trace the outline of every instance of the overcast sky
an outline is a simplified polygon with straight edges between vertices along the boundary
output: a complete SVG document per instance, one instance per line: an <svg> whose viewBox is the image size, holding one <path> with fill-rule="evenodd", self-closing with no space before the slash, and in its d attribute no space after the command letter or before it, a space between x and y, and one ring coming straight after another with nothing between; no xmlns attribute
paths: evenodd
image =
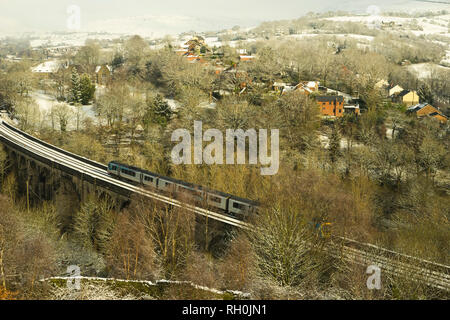
<svg viewBox="0 0 450 320"><path fill-rule="evenodd" d="M396 6L400 8L406 3L410 4L418 1L410 0L323 0L319 1L303 0L223 0L219 1L213 0L0 0L0 33L31 31L60 31L65 30L67 23L67 9L70 4L78 5L81 9L81 20L83 26L109 19L115 19L133 16L185 16L219 21L224 24L223 28L230 27L225 22L236 23L246 26L262 21L292 18L297 18L310 11L320 12L336 10L343 10L359 12L363 12L371 5L378 5L382 11L389 10Z"/></svg>

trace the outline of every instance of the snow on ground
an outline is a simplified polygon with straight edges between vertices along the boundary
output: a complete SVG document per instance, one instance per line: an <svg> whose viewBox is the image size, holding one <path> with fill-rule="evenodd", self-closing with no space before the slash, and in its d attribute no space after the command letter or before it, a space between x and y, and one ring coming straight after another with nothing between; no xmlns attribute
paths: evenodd
<svg viewBox="0 0 450 320"><path fill-rule="evenodd" d="M447 50L446 52L446 56L441 62L442 64L449 65L450 67L450 50Z"/></svg>
<svg viewBox="0 0 450 320"><path fill-rule="evenodd" d="M176 111L180 106L180 103L173 99L165 99L165 100L168 104L170 108L172 111Z"/></svg>
<svg viewBox="0 0 450 320"><path fill-rule="evenodd" d="M32 72L37 73L52 73L57 71L60 65L60 62L56 60L50 60L52 61L47 61L38 65L37 67L32 68Z"/></svg>
<svg viewBox="0 0 450 320"><path fill-rule="evenodd" d="M38 90L40 91L33 91L30 95L35 101L38 105L41 112L42 113L46 113L50 112L52 107L57 104L59 103L56 99L49 95L44 93L45 92Z"/></svg>
<svg viewBox="0 0 450 320"><path fill-rule="evenodd" d="M395 17L391 16L373 15L356 15L354 16L341 16L325 18L325 20L340 22L358 22L370 25L370 24L374 24L383 22L387 23L390 22L394 22L397 24L401 23L402 24L412 19L411 18Z"/></svg>
<svg viewBox="0 0 450 320"><path fill-rule="evenodd" d="M41 33L31 34L31 37L36 38L31 40L30 41L30 46L33 48L44 46L48 47L67 46L83 46L87 39L110 40L116 39L121 37L121 34L107 33L97 33L79 32L77 33L67 33L63 34L49 33Z"/></svg>
<svg viewBox="0 0 450 320"><path fill-rule="evenodd" d="M404 28L404 31L409 31L417 36L424 35L438 34L450 37L448 25L450 21L450 15L444 15L432 17L411 18L376 15L357 15L353 16L342 16L325 18L325 20L340 22L358 22L363 23L369 26L380 26L382 22L386 23L393 22L398 26L396 27ZM415 20L423 30L409 30L408 25L414 24Z"/></svg>
<svg viewBox="0 0 450 320"><path fill-rule="evenodd" d="M448 33L448 27L446 26L439 25L435 23L429 23L434 21L432 20L429 22L425 22L423 18L422 17L419 21L419 25L423 28L423 31L413 31L416 35L425 34L434 34L438 33L440 34L444 33Z"/></svg>
<svg viewBox="0 0 450 320"><path fill-rule="evenodd" d="M330 140L328 136L324 135L320 134L322 135L319 135L319 140L323 148L329 148L329 144ZM349 145L349 141L348 139L344 137L345 138L341 138L340 143L340 148L343 149L347 149ZM359 147L363 146L363 145L355 141L352 141L351 144L352 147Z"/></svg>
<svg viewBox="0 0 450 320"><path fill-rule="evenodd" d="M419 79L424 79L432 77L434 71L437 70L446 70L450 71L450 68L431 63L420 63L418 64L413 64L405 67L408 69L408 70L416 74Z"/></svg>
<svg viewBox="0 0 450 320"><path fill-rule="evenodd" d="M392 139L393 129L391 128L387 128L386 131L386 136L388 139Z"/></svg>
<svg viewBox="0 0 450 320"><path fill-rule="evenodd" d="M45 120L50 126L50 120L48 116L51 111L52 107L59 104L64 104L68 106L72 111L72 115L68 124L67 130L76 130L76 114L77 110L76 107L69 104L65 102L60 102L50 95L40 90L38 91L33 91L30 95L37 104L39 108L41 115L47 120ZM96 114L92 105L81 106L81 121L89 117L95 123L99 122L98 121Z"/></svg>
<svg viewBox="0 0 450 320"><path fill-rule="evenodd" d="M322 33L318 34L314 33L306 33L302 34L296 34L287 36L287 37L295 39L303 39L303 38L319 36L342 37L346 38L347 37L353 38L359 40L373 41L374 37L372 36L361 35L355 34L342 34Z"/></svg>
<svg viewBox="0 0 450 320"><path fill-rule="evenodd" d="M230 41L227 43L230 47L235 48L239 47L241 43L246 43L255 42L258 40L254 39L248 39L246 40L240 40L234 41Z"/></svg>

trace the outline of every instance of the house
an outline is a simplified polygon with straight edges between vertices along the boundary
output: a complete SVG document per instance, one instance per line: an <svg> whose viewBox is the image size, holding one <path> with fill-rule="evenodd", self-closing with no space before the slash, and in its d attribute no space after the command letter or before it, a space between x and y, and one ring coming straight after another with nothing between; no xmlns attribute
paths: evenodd
<svg viewBox="0 0 450 320"><path fill-rule="evenodd" d="M319 106L321 114L325 116L329 116L342 117L344 114L344 97L342 96L338 96L335 95L331 96L316 96L316 100Z"/></svg>
<svg viewBox="0 0 450 320"><path fill-rule="evenodd" d="M374 89L379 90L379 91L383 96L384 97L389 97L390 95L389 93L391 88L388 82L384 79L383 79L379 81L374 85ZM396 89L391 92L394 92L398 89Z"/></svg>
<svg viewBox="0 0 450 320"><path fill-rule="evenodd" d="M296 86L292 85L285 85L283 89L282 87L282 94L286 94L286 93L295 91L296 90Z"/></svg>
<svg viewBox="0 0 450 320"><path fill-rule="evenodd" d="M427 115L430 117L432 117L436 119L442 123L447 123L448 119L448 117L443 114L439 112L434 112Z"/></svg>
<svg viewBox="0 0 450 320"><path fill-rule="evenodd" d="M198 52L202 46L203 47L205 45L205 41L203 37L199 36L196 36L186 42L183 47L187 48L188 51L194 53Z"/></svg>
<svg viewBox="0 0 450 320"><path fill-rule="evenodd" d="M182 56L187 55L189 51L186 49L183 48L175 50L175 52L177 55Z"/></svg>
<svg viewBox="0 0 450 320"><path fill-rule="evenodd" d="M13 55L7 54L5 58L5 60L9 61L10 62L18 62L22 60L22 58L18 57L15 55Z"/></svg>
<svg viewBox="0 0 450 320"><path fill-rule="evenodd" d="M108 65L102 65L96 67L95 72L96 81L98 85L104 85L108 84L111 80L112 76L112 68Z"/></svg>
<svg viewBox="0 0 450 320"><path fill-rule="evenodd" d="M416 91L415 91L404 90L398 93L397 93L392 96L392 100L398 103L401 103L407 105L405 106L410 106L415 105L419 103L419 97Z"/></svg>
<svg viewBox="0 0 450 320"><path fill-rule="evenodd" d="M38 65L37 66L32 68L32 73L36 74L42 78L46 79L50 78L51 75L55 74L59 71L61 67L61 63L59 61L55 60L50 60L52 61L47 61Z"/></svg>
<svg viewBox="0 0 450 320"><path fill-rule="evenodd" d="M401 86L397 85L389 89L389 93L388 91L389 96L393 96L394 94L402 92L404 90Z"/></svg>
<svg viewBox="0 0 450 320"><path fill-rule="evenodd" d="M421 104L417 104L412 106L407 109L407 113L411 114L415 113L417 117L422 117L426 116L435 118L436 119L443 123L445 123L448 121L448 117L443 114L440 110L427 103L423 103Z"/></svg>
<svg viewBox="0 0 450 320"><path fill-rule="evenodd" d="M288 92L294 92L292 91L296 90L297 86L290 84L282 82L275 82L271 85L271 89L277 93L284 94L285 94Z"/></svg>
<svg viewBox="0 0 450 320"><path fill-rule="evenodd" d="M222 73L225 69L223 66L217 66L213 67L213 70L216 75L218 75Z"/></svg>
<svg viewBox="0 0 450 320"><path fill-rule="evenodd" d="M295 88L295 90L297 90L304 94L308 95L314 92L318 92L319 90L320 82L316 81L308 81L304 82L300 82Z"/></svg>
<svg viewBox="0 0 450 320"><path fill-rule="evenodd" d="M272 90L278 93L282 93L283 92L285 88L288 84L283 82L274 82L272 85Z"/></svg>
<svg viewBox="0 0 450 320"><path fill-rule="evenodd" d="M388 81L384 79L381 79L381 80L377 82L374 86L375 88L382 89L387 88L389 85Z"/></svg>
<svg viewBox="0 0 450 320"><path fill-rule="evenodd" d="M357 105L344 105L344 114L351 114L360 115L360 109L359 104L355 104Z"/></svg>
<svg viewBox="0 0 450 320"><path fill-rule="evenodd" d="M188 61L188 62L193 63L200 62L204 62L204 61L200 56L196 55L189 54L185 56Z"/></svg>
<svg viewBox="0 0 450 320"><path fill-rule="evenodd" d="M247 55L240 55L239 60L240 58L240 61L246 62L254 60L255 56Z"/></svg>

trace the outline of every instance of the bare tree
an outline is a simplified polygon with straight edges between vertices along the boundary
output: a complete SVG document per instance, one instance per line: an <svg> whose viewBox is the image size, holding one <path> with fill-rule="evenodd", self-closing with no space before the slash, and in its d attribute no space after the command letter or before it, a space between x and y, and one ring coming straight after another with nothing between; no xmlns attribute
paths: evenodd
<svg viewBox="0 0 450 320"><path fill-rule="evenodd" d="M52 109L52 115L58 120L61 132L66 132L68 124L73 115L73 112L68 105L63 103L64 104L58 104L53 106Z"/></svg>

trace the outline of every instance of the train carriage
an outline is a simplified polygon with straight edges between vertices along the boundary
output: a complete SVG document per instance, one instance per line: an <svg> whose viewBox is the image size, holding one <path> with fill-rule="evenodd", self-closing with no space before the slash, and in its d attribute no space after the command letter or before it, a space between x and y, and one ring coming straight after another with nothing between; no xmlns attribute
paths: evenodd
<svg viewBox="0 0 450 320"><path fill-rule="evenodd" d="M108 165L108 173L114 174L116 175L120 174L118 173L119 171L119 165L117 163L111 162Z"/></svg>
<svg viewBox="0 0 450 320"><path fill-rule="evenodd" d="M199 203L204 201L204 198L205 194L202 187L200 186L196 186L196 185L184 182L180 182L177 186L177 192Z"/></svg>
<svg viewBox="0 0 450 320"><path fill-rule="evenodd" d="M230 195L219 191L208 191L206 194L207 205L212 206L218 208L226 212L228 211L228 200L230 197Z"/></svg>
<svg viewBox="0 0 450 320"><path fill-rule="evenodd" d="M140 172L126 167L120 166L119 169L119 176L127 179L137 183L141 183L141 176L142 174Z"/></svg>
<svg viewBox="0 0 450 320"><path fill-rule="evenodd" d="M157 186L157 181L158 177L150 174L148 173L143 173L142 182L143 184L147 186L151 186L155 188L156 190Z"/></svg>
<svg viewBox="0 0 450 320"><path fill-rule="evenodd" d="M167 178L159 178L158 181L157 186L159 190L166 192L176 192L176 183Z"/></svg>
<svg viewBox="0 0 450 320"><path fill-rule="evenodd" d="M159 175L155 173L114 161L109 163L107 169L109 174L143 185L150 186L164 193L172 193L178 197L186 196L198 203L206 204L208 208L213 207L234 216L242 219L248 214L254 212L259 205L257 202L231 195L220 191L205 189L201 186L193 184L172 178Z"/></svg>
<svg viewBox="0 0 450 320"><path fill-rule="evenodd" d="M236 196L232 196L229 200L228 207L228 212L239 217L243 217L248 214L253 212L256 207L259 206L257 202L242 198Z"/></svg>

